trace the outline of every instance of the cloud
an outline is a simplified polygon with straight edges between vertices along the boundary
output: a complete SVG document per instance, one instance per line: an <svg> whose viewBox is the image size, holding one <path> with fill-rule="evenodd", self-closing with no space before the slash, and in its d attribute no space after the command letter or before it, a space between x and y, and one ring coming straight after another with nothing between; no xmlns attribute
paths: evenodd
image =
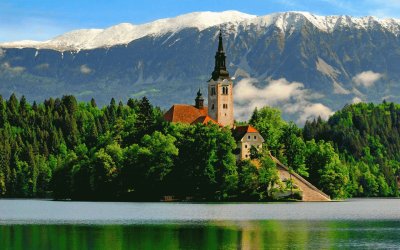
<svg viewBox="0 0 400 250"><path fill-rule="evenodd" d="M352 104L355 104L363 102L363 100L362 99L358 97L354 97L352 100Z"/></svg>
<svg viewBox="0 0 400 250"><path fill-rule="evenodd" d="M368 88L374 85L375 83L376 82L381 79L383 75L379 73L376 73L372 71L365 71L353 77L353 82L358 86L363 86L367 88Z"/></svg>
<svg viewBox="0 0 400 250"><path fill-rule="evenodd" d="M326 119L332 114L332 110L320 103L315 103L312 101L323 97L323 95L317 93L313 93L305 88L303 84L298 82L289 82L284 78L277 80L272 80L264 87L257 87L258 83L258 80L253 78L247 78L238 82L234 89L235 109L235 118L238 120L248 120L255 108L261 108L265 106L272 106L277 107L285 113L293 115L297 117L297 124L303 124L308 119L315 118L319 116Z"/></svg>
<svg viewBox="0 0 400 250"><path fill-rule="evenodd" d="M45 70L49 69L49 66L51 66L47 63L42 63L44 64L40 64L35 67L36 69L41 70Z"/></svg>
<svg viewBox="0 0 400 250"><path fill-rule="evenodd" d="M91 70L86 64L82 65L81 64L80 71L81 73L86 74L90 74L92 72L92 68Z"/></svg>
<svg viewBox="0 0 400 250"><path fill-rule="evenodd" d="M9 62L6 62L1 65L1 68L11 73L22 73L25 69L25 67L18 66L12 67Z"/></svg>
<svg viewBox="0 0 400 250"><path fill-rule="evenodd" d="M320 103L309 103L304 106L302 111L300 111L300 116L297 122L301 124L303 124L308 120L310 120L316 118L320 116L323 119L327 120L332 114L333 113L331 109Z"/></svg>

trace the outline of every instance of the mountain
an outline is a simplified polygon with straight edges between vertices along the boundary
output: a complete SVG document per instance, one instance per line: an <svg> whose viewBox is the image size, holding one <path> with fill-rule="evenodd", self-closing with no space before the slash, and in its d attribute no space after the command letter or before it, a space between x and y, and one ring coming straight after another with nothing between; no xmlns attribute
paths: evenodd
<svg viewBox="0 0 400 250"><path fill-rule="evenodd" d="M152 102L166 109L173 103L192 103L199 86L204 93L213 68L218 33L222 28L229 72L235 77L236 118L245 119L256 106L269 105L281 107L286 118L302 123L307 119L320 115L325 118L348 103L364 101L380 103L383 99L400 102L400 20L369 17L356 18L347 16L319 16L304 12L277 13L264 16L255 16L233 11L219 13L207 12L198 12L138 25L124 23L105 29L92 29L72 31L48 41L20 41L0 44L0 94L7 97L13 92L26 96L28 100L42 100L50 96L59 96L72 93L84 101L94 97L99 104L106 104L112 97L125 100L130 97L148 96Z"/></svg>

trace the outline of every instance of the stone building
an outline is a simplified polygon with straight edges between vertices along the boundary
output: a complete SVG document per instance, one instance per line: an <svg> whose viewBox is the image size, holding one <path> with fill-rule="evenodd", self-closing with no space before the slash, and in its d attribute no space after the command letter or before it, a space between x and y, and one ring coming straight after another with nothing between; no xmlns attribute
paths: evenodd
<svg viewBox="0 0 400 250"><path fill-rule="evenodd" d="M250 157L250 151L251 147L255 147L255 148L260 150L262 147L263 142L264 144L264 139L258 131L253 127L249 125L248 126L244 126L236 127L232 132L235 139L237 143L237 153L236 151L237 160L249 159Z"/></svg>
<svg viewBox="0 0 400 250"><path fill-rule="evenodd" d="M223 126L227 126L233 129L234 123L234 115L233 92L233 82L229 75L229 73L226 68L226 58L225 53L223 47L222 36L222 32L220 32L219 39L218 49L215 56L215 65L214 70L208 84L208 115L213 119Z"/></svg>

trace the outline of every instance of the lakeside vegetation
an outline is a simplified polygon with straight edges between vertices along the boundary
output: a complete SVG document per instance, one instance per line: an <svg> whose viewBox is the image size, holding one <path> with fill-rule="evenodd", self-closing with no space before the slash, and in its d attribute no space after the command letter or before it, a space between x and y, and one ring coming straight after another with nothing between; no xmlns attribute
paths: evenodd
<svg viewBox="0 0 400 250"><path fill-rule="evenodd" d="M265 139L265 147L260 154L253 152L253 157L259 159L260 166L256 167L252 161L237 162L234 154L236 143L229 129L210 124L185 125L168 123L163 120L162 111L157 107L152 106L146 98L139 100L129 99L126 105L112 99L109 105L99 109L94 101L79 104L73 96L47 100L42 103L29 104L23 96L19 100L14 94L6 101L0 95L0 197L42 197L50 195L57 199L92 200L157 200L165 194L183 198L191 197L197 200L231 200L254 201L270 199L272 189L285 189L289 183L283 183L279 180L274 162L269 158L269 151L285 164L334 198L386 196L398 196L396 178L399 174L400 149L400 106L392 103L351 105L338 112L327 121L318 120L306 123L303 129L283 120L279 110L267 107L254 111L249 123L256 127Z"/></svg>

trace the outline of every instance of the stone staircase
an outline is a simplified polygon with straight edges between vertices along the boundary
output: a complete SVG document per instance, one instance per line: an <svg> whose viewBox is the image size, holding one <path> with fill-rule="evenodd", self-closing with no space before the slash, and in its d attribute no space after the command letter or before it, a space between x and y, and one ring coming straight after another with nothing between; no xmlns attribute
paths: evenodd
<svg viewBox="0 0 400 250"><path fill-rule="evenodd" d="M294 183L298 188L302 190L303 194L302 200L305 201L331 201L330 197L317 188L302 177L296 173L294 173L290 174L289 169L289 168L284 165L277 159L274 156L270 155L271 159L276 163L279 175L282 180L284 179L288 179L292 178L292 179Z"/></svg>

